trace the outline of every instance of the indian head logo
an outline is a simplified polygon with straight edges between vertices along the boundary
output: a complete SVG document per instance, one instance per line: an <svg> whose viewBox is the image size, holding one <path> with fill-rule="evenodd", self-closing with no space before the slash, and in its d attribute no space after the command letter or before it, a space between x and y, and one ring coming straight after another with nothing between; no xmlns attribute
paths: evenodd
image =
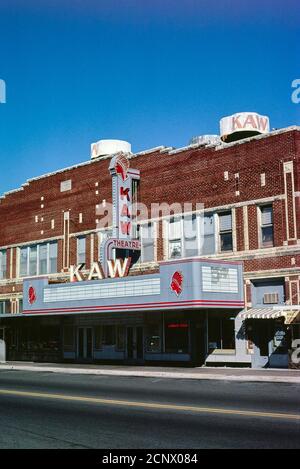
<svg viewBox="0 0 300 469"><path fill-rule="evenodd" d="M28 300L31 306L36 300L36 292L33 286L30 286L28 290Z"/></svg>
<svg viewBox="0 0 300 469"><path fill-rule="evenodd" d="M120 178L121 176L122 181L125 181L127 178L127 174L129 167L129 163L128 158L123 154L121 154L116 158L115 163L115 169L116 173Z"/></svg>
<svg viewBox="0 0 300 469"><path fill-rule="evenodd" d="M171 290L178 296L182 293L183 287L183 276L182 272L178 271L176 271L172 276L171 282L170 285Z"/></svg>

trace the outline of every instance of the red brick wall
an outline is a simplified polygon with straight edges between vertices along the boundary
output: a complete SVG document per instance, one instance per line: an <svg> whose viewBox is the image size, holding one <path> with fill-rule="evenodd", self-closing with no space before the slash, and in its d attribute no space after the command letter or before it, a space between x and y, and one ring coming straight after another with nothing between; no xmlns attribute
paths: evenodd
<svg viewBox="0 0 300 469"><path fill-rule="evenodd" d="M299 191L299 179L300 131L292 130L283 133L234 145L217 151L213 148L190 149L177 153L173 153L155 151L132 159L131 166L141 171L140 195L141 201L149 207L152 202L160 203L191 202L194 206L198 203L204 203L207 209L237 203L241 204L236 210L237 242L238 251L244 250L244 229L242 205L259 199L282 195L284 191L283 161L294 161L295 190ZM111 202L111 178L108 170L109 160L105 159L74 168L29 182L22 190L8 195L0 201L0 242L2 246L46 239L63 235L63 212L70 210L70 233L77 233L95 229L97 216L95 212L95 204L101 204L103 199ZM291 268L291 255L252 259L245 261L245 272L273 269ZM274 230L275 246L282 246L286 236L285 206L283 200L276 200L273 205L274 211ZM249 249L258 249L258 232L256 206L254 202L248 206ZM58 241L58 271L63 268L63 240ZM70 238L70 262L76 262L76 238ZM72 179L72 191L60 192L60 182ZM163 240L158 240L158 260L163 258ZM90 236L87 236L87 260L90 261ZM260 176L261 172L266 174L266 185L262 188ZM98 247L97 237L94 238L94 256L97 257ZM236 173L239 173L239 195L236 195ZM224 181L224 171L228 171L229 179ZM83 222L79 224L79 213L83 213ZM297 260L295 266L299 267L300 256L294 256ZM51 220L55 220L55 227L51 230ZM299 197L296 202L299 217ZM14 266L16 262L16 249L14 249ZM13 276L17 275L14 267ZM39 222L34 221L37 215ZM299 238L299 225L297 224Z"/></svg>

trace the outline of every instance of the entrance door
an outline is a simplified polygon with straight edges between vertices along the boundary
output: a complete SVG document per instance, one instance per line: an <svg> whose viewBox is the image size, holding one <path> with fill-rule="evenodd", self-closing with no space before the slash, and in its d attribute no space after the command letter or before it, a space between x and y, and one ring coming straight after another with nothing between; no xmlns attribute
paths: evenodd
<svg viewBox="0 0 300 469"><path fill-rule="evenodd" d="M144 353L143 332L143 326L127 326L126 341L126 350L127 360L137 362L142 362L144 357Z"/></svg>
<svg viewBox="0 0 300 469"><path fill-rule="evenodd" d="M202 366L205 362L205 354L206 346L205 348L206 329L204 320L203 320L192 323L192 327L191 331L192 335L192 359L195 366Z"/></svg>
<svg viewBox="0 0 300 469"><path fill-rule="evenodd" d="M91 360L93 356L93 332L91 327L82 327L78 328L78 358L81 360Z"/></svg>
<svg viewBox="0 0 300 469"><path fill-rule="evenodd" d="M268 367L269 363L269 345L270 339L269 320L258 319L258 320L253 321L254 352L252 359L252 368L263 368Z"/></svg>

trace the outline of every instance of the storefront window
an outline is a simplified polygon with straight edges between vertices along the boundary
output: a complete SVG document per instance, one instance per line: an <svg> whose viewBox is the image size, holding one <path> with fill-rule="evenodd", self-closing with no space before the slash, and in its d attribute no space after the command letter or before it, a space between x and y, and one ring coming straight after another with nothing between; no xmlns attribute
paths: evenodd
<svg viewBox="0 0 300 469"><path fill-rule="evenodd" d="M107 325L103 326L103 333L102 344L107 346L116 344L116 329L114 325Z"/></svg>
<svg viewBox="0 0 300 469"><path fill-rule="evenodd" d="M74 326L72 325L68 325L64 326L63 336L64 350L73 350L74 348L75 337L74 330Z"/></svg>
<svg viewBox="0 0 300 469"><path fill-rule="evenodd" d="M95 344L94 346L96 350L101 350L102 348L102 339L103 331L102 326L96 326L94 329L94 338Z"/></svg>
<svg viewBox="0 0 300 469"><path fill-rule="evenodd" d="M165 322L165 353L189 353L189 325L188 321L180 320L170 320Z"/></svg>
<svg viewBox="0 0 300 469"><path fill-rule="evenodd" d="M42 351L59 351L60 345L60 327L48 324L43 325L35 324L33 322L26 325L24 325L20 328L19 345L19 351L41 352Z"/></svg>
<svg viewBox="0 0 300 469"><path fill-rule="evenodd" d="M208 346L209 350L218 349L235 349L235 339L234 322L234 318L214 316L210 313L208 320Z"/></svg>
<svg viewBox="0 0 300 469"><path fill-rule="evenodd" d="M41 349L44 350L49 350L58 351L59 349L60 328L57 326L45 325L47 326L41 326L40 330L39 343Z"/></svg>
<svg viewBox="0 0 300 469"><path fill-rule="evenodd" d="M123 351L125 348L125 327L123 326L117 326L117 348L119 351Z"/></svg>
<svg viewBox="0 0 300 469"><path fill-rule="evenodd" d="M152 325L147 325L146 332L146 352L155 353L161 352L161 342L160 329L160 325L158 324L150 324Z"/></svg>

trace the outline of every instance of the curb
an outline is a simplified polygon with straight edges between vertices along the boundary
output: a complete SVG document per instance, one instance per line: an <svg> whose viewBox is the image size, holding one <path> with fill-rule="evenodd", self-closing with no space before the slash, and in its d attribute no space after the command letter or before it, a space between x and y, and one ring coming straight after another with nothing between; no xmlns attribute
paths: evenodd
<svg viewBox="0 0 300 469"><path fill-rule="evenodd" d="M15 371L24 371L45 372L67 374L74 374L106 376L136 377L151 378L189 379L194 380L214 380L229 381L252 382L267 382L272 383L276 382L281 383L296 384L300 384L300 377L272 376L265 376L241 375L240 376L232 375L207 373L203 374L190 373L170 372L152 371L108 370L96 369L60 368L44 366L42 367L36 366L0 365L0 370Z"/></svg>

